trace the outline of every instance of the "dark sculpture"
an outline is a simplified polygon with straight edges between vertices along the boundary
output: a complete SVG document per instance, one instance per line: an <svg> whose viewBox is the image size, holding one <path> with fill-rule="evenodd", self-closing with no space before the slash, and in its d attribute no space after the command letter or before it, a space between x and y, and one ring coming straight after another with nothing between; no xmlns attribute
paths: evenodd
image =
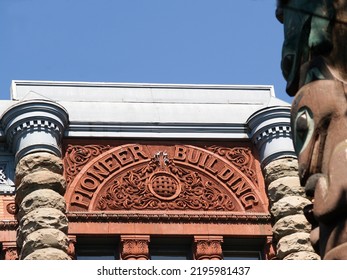
<svg viewBox="0 0 347 280"><path fill-rule="evenodd" d="M311 241L314 247L323 259L347 259L347 0L280 0L277 5L276 16L284 25L285 38L283 46L282 61L282 70L287 83L287 93L294 97L292 109L292 124L294 144L299 163L299 176L308 196L312 197L313 205L306 208L306 216L313 226L311 234Z"/></svg>

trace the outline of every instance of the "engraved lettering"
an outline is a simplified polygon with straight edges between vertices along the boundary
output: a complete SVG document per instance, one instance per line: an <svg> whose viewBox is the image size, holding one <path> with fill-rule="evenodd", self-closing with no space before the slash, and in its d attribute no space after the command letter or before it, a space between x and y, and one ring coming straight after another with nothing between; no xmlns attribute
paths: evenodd
<svg viewBox="0 0 347 280"><path fill-rule="evenodd" d="M202 155L198 165L199 167L204 168L204 167L209 156L209 155L205 153L203 154Z"/></svg>
<svg viewBox="0 0 347 280"><path fill-rule="evenodd" d="M107 156L107 157L100 160L99 163L109 171L110 173L117 170L121 167L120 165L112 155Z"/></svg>
<svg viewBox="0 0 347 280"><path fill-rule="evenodd" d="M175 160L184 161L186 158L186 152L187 148L180 146L176 146L174 158Z"/></svg>
<svg viewBox="0 0 347 280"><path fill-rule="evenodd" d="M82 188L80 187L82 186L78 186L75 191L76 193L80 193L83 194L88 197L91 198L93 197L93 192L89 192L86 190Z"/></svg>
<svg viewBox="0 0 347 280"><path fill-rule="evenodd" d="M129 149L133 156L134 160L134 161L138 161L140 158L138 157L141 157L143 159L148 159L148 157L144 152L141 146L136 145L134 146L130 146Z"/></svg>
<svg viewBox="0 0 347 280"><path fill-rule="evenodd" d="M242 203L246 209L252 208L254 206L258 204L258 199L254 193L252 191L241 196L240 199Z"/></svg>
<svg viewBox="0 0 347 280"><path fill-rule="evenodd" d="M72 196L71 201L71 205L74 205L79 206L83 208L88 209L89 205L89 202L87 202L83 201L83 197L84 198L81 194L75 193Z"/></svg>
<svg viewBox="0 0 347 280"><path fill-rule="evenodd" d="M231 186L231 188L236 194L236 195L240 196L242 194L246 192L251 191L251 190L250 186L246 185L246 184L240 177L240 182L235 185Z"/></svg>
<svg viewBox="0 0 347 280"><path fill-rule="evenodd" d="M212 173L213 174L215 174L219 171L214 169L213 170L213 166L217 163L217 159L212 157L211 157L206 164L205 169Z"/></svg>
<svg viewBox="0 0 347 280"><path fill-rule="evenodd" d="M188 154L188 162L192 164L197 164L199 161L201 155L201 151L196 150L192 149L191 148Z"/></svg>
<svg viewBox="0 0 347 280"><path fill-rule="evenodd" d="M234 174L234 171L229 168L230 167L224 166L223 169L222 169L218 172L217 177L224 181L228 181Z"/></svg>
<svg viewBox="0 0 347 280"><path fill-rule="evenodd" d="M87 173L88 174L93 176L100 181L102 181L108 176L110 172L106 169L98 162L92 166L91 170L88 170Z"/></svg>
<svg viewBox="0 0 347 280"><path fill-rule="evenodd" d="M84 176L81 180L81 187L87 190L91 191L95 191L97 188L99 184L99 182L94 178L90 176Z"/></svg>
<svg viewBox="0 0 347 280"><path fill-rule="evenodd" d="M118 150L120 151L116 151L115 154L116 157L119 161L122 166L123 166L132 162L133 162L133 158L129 156L129 152L126 150Z"/></svg>

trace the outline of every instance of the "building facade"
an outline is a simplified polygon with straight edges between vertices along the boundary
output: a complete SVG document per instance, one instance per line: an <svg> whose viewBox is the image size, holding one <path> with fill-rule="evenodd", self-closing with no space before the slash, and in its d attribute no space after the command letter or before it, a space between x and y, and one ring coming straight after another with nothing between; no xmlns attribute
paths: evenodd
<svg viewBox="0 0 347 280"><path fill-rule="evenodd" d="M290 133L290 108L288 104L276 98L272 86L180 85L13 81L11 91L11 100L0 102L1 121L0 138L0 246L2 259L196 259L317 259L309 242L310 227L303 214L303 207L311 202L305 198L297 176L297 164Z"/></svg>

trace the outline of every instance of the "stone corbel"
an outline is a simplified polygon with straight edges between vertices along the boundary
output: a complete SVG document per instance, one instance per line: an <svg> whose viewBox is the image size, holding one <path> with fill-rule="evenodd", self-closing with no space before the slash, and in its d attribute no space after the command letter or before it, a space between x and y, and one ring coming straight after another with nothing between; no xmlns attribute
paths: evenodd
<svg viewBox="0 0 347 280"><path fill-rule="evenodd" d="M222 247L221 245L223 241L223 237L221 236L195 236L194 239L194 258L197 260L221 260L223 257L222 251Z"/></svg>
<svg viewBox="0 0 347 280"><path fill-rule="evenodd" d="M149 235L122 235L121 238L121 259L124 260L148 260L149 258L149 242L150 238Z"/></svg>

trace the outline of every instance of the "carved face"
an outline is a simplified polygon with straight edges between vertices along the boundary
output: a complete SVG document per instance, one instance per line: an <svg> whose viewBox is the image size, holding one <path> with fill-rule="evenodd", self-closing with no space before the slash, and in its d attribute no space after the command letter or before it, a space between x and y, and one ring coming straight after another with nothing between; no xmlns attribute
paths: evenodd
<svg viewBox="0 0 347 280"><path fill-rule="evenodd" d="M330 20L333 15L332 1L288 0L279 0L277 6L276 15L279 20L284 26L284 41L282 51L282 59L281 66L284 78L288 81L286 90L289 95L294 96L301 85L305 84L312 81L325 78L323 74L318 70L310 71L301 67L308 68L306 64L315 56L324 54L330 51L331 47L330 40ZM305 73L306 71L311 73Z"/></svg>
<svg viewBox="0 0 347 280"><path fill-rule="evenodd" d="M347 138L347 119L345 114L346 110L346 102L343 85L341 83L333 81L316 81L302 87L295 97L292 108L292 125L295 150L298 156L299 162L299 174L303 184L305 184L308 178L312 175L318 173L322 173L327 174L331 155L337 144Z"/></svg>

